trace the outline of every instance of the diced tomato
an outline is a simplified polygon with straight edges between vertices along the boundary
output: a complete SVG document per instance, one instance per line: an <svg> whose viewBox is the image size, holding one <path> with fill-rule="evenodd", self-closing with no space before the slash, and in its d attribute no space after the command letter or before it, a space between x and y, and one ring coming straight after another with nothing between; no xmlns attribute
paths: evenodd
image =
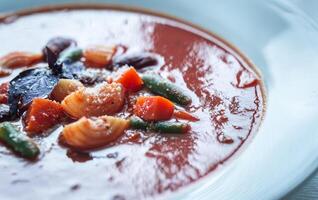
<svg viewBox="0 0 318 200"><path fill-rule="evenodd" d="M26 128L25 128L27 132L32 133L40 133L52 127L58 123L63 115L64 115L62 106L58 103L57 102L46 99L38 98L34 98L27 112L26 118L25 120Z"/></svg>
<svg viewBox="0 0 318 200"><path fill-rule="evenodd" d="M134 108L134 114L145 120L152 121L167 120L171 118L173 114L174 110L174 104L169 100L163 97L159 96L141 96L143 97L138 97Z"/></svg>
<svg viewBox="0 0 318 200"><path fill-rule="evenodd" d="M138 74L135 68L131 67L123 73L116 82L120 83L129 91L136 92L142 88L143 82L141 78Z"/></svg>
<svg viewBox="0 0 318 200"><path fill-rule="evenodd" d="M175 118L180 119L182 119L195 122L195 121L199 121L199 119L195 116L194 116L191 114L185 111L180 110L176 110L174 113Z"/></svg>
<svg viewBox="0 0 318 200"><path fill-rule="evenodd" d="M9 83L7 82L5 83L0 84L0 104L7 104L8 102L8 97Z"/></svg>

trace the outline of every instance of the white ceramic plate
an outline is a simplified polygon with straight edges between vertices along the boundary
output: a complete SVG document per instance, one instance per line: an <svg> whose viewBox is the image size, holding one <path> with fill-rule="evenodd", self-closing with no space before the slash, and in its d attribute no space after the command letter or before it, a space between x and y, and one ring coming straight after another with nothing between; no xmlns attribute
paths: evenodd
<svg viewBox="0 0 318 200"><path fill-rule="evenodd" d="M263 123L257 135L240 156L218 173L214 173L193 184L178 191L171 196L162 198L177 199L242 199L246 200L265 199L275 199L280 198L304 180L318 166L318 128L317 124L318 118L318 26L314 18L315 7L318 8L318 3L311 0L302 3L296 0L292 1L264 1L234 0L212 1L199 0L186 2L181 0L167 1L156 0L152 1L137 1L121 0L119 1L96 1L144 7L174 15L202 26L207 29L217 33L234 44L246 54L262 71L267 89L267 112ZM4 12L51 3L47 0L37 1L0 0L0 11ZM53 3L63 3L72 1L57 0ZM308 13L304 12L305 8Z"/></svg>

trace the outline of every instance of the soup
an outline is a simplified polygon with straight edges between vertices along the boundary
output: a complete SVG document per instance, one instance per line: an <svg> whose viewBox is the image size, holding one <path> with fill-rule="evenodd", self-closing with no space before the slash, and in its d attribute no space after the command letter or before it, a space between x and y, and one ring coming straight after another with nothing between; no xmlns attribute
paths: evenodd
<svg viewBox="0 0 318 200"><path fill-rule="evenodd" d="M19 133L28 138L37 149L31 153L31 159L24 159L29 155L13 148L7 140L3 139L0 148L1 199L136 199L153 198L175 191L196 181L210 173L217 173L256 132L261 122L264 112L264 97L263 84L259 74L250 62L229 44L218 37L196 27L168 17L141 11L134 11L109 7L72 7L45 8L3 17L0 26L2 64L3 76L0 80L2 84L3 110L9 109L9 113L2 112L2 121ZM67 43L58 53L54 52L54 43ZM27 58L21 63L12 60L13 56ZM74 86L70 91L63 81ZM30 76L31 82L24 81Z"/></svg>

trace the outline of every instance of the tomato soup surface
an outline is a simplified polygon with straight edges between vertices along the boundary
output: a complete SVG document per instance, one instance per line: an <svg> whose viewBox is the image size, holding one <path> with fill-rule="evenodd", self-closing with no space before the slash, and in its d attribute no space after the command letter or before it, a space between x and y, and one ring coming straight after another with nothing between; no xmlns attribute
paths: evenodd
<svg viewBox="0 0 318 200"><path fill-rule="evenodd" d="M139 199L156 197L160 194L170 193L194 182L211 172L217 173L222 164L228 160L258 129L264 112L264 96L260 77L248 61L221 39L184 23L160 16L123 10L82 8L69 10L49 10L27 14L16 18L11 17L3 19L0 25L0 56L16 50L23 51L39 52L50 38L61 36L71 37L82 47L92 44L121 45L131 52L151 52L160 55L158 66L149 69L145 68L140 73L152 70L185 89L192 99L192 103L185 109L198 117L200 121L190 122L191 132L184 134L164 134L130 130L110 145L93 151L81 152L62 146L58 139L64 126L60 125L44 134L33 137L42 151L37 161L30 162L16 156L4 146L0 144L0 199ZM116 116L126 116L130 115L128 106ZM12 79L18 72L7 78L0 78L1 83ZM131 138L137 132L139 137ZM148 94L147 90L138 93Z"/></svg>

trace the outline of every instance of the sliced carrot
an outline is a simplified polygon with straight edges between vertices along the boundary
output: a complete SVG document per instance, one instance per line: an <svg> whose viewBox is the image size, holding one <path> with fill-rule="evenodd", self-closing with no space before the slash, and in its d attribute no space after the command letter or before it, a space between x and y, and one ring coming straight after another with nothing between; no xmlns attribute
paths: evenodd
<svg viewBox="0 0 318 200"><path fill-rule="evenodd" d="M27 112L26 118L25 121L26 126L25 130L30 133L40 133L52 127L59 122L60 119L63 115L63 110L62 106L58 103L57 102L46 99L39 98L35 98L32 102Z"/></svg>
<svg viewBox="0 0 318 200"><path fill-rule="evenodd" d="M178 119L182 119L195 122L196 121L200 121L198 120L200 119L195 116L185 111L180 110L176 110L174 113L174 116Z"/></svg>
<svg viewBox="0 0 318 200"><path fill-rule="evenodd" d="M136 92L142 88L143 82L141 78L138 74L134 67L131 67L123 73L116 82L120 83L129 91Z"/></svg>
<svg viewBox="0 0 318 200"><path fill-rule="evenodd" d="M0 104L7 104L8 102L8 94L9 84L7 81L6 83L2 83L0 86Z"/></svg>
<svg viewBox="0 0 318 200"><path fill-rule="evenodd" d="M173 114L174 110L174 104L169 100L163 97L159 96L141 96L143 97L138 97L134 108L134 114L145 120L152 121L167 120L171 118Z"/></svg>

